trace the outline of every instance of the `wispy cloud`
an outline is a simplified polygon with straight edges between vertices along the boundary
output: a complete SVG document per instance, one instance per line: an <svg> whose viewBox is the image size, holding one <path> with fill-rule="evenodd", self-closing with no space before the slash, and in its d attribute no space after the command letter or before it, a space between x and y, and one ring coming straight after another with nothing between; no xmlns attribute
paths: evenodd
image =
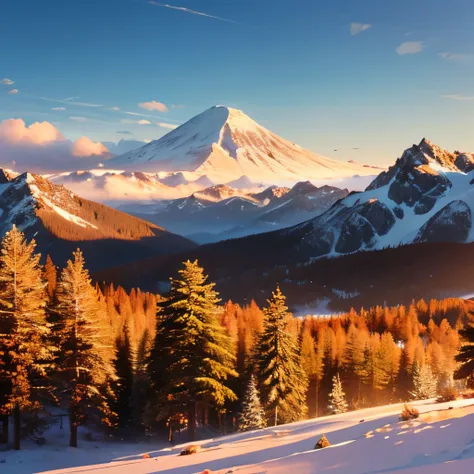
<svg viewBox="0 0 474 474"><path fill-rule="evenodd" d="M98 104L86 102L80 102L76 100L80 97L71 97L64 99L56 99L45 97L32 97L38 99L52 102L57 103L70 105L74 106L78 106L96 108L103 107L103 105L102 104Z"/></svg>
<svg viewBox="0 0 474 474"><path fill-rule="evenodd" d="M458 101L474 101L474 96L468 96L460 94L445 94L447 95L443 95L442 98L447 99Z"/></svg>
<svg viewBox="0 0 474 474"><path fill-rule="evenodd" d="M64 107L54 107L50 110L57 111L64 111L67 109Z"/></svg>
<svg viewBox="0 0 474 474"><path fill-rule="evenodd" d="M217 20L231 23L238 24L238 22L233 20L217 16L212 15L185 7L166 4L153 1L149 1L149 4L160 7L165 8L176 10L195 15L197 15Z"/></svg>
<svg viewBox="0 0 474 474"><path fill-rule="evenodd" d="M143 119L137 120L123 119L122 118L121 123L126 124L131 124L146 125L150 125L152 122L148 120Z"/></svg>
<svg viewBox="0 0 474 474"><path fill-rule="evenodd" d="M122 113L133 116L150 118L157 119L163 118L165 120L172 122L178 122L178 121L173 119L157 116L159 115L154 115L142 113L133 112L129 111L121 111ZM121 123L127 123L125 122L121 121L123 122ZM134 122L132 121L132 123L136 123Z"/></svg>
<svg viewBox="0 0 474 474"><path fill-rule="evenodd" d="M88 119L86 117L76 116L70 116L69 119L74 121L81 122L86 122Z"/></svg>
<svg viewBox="0 0 474 474"><path fill-rule="evenodd" d="M118 134L123 135L133 135L133 133L127 130L120 130L115 132Z"/></svg>
<svg viewBox="0 0 474 474"><path fill-rule="evenodd" d="M177 128L179 126L175 124L173 124L162 122L158 122L155 124L162 128L167 128L165 129L173 130Z"/></svg>
<svg viewBox="0 0 474 474"><path fill-rule="evenodd" d="M15 82L10 79L6 78L4 78L4 79L0 81L0 84L7 85L11 85L15 83Z"/></svg>
<svg viewBox="0 0 474 474"><path fill-rule="evenodd" d="M163 103L159 102L153 100L153 101L139 103L138 106L144 109L151 111L158 111L164 113L169 111L168 107Z"/></svg>
<svg viewBox="0 0 474 474"><path fill-rule="evenodd" d="M425 47L422 41L414 41L412 42L405 42L400 45L396 49L397 54L402 55L415 54L419 53L423 51Z"/></svg>
<svg viewBox="0 0 474 474"><path fill-rule="evenodd" d="M354 22L350 24L350 34L353 36L357 35L369 29L373 25L369 24L366 24Z"/></svg>
<svg viewBox="0 0 474 474"><path fill-rule="evenodd" d="M137 116L152 117L152 116L148 114L136 113L137 112L124 111L124 113L128 115Z"/></svg>
<svg viewBox="0 0 474 474"><path fill-rule="evenodd" d="M13 89L9 91L8 94L12 95L20 93L19 92L19 90L17 89Z"/></svg>
<svg viewBox="0 0 474 474"><path fill-rule="evenodd" d="M111 107L110 110L113 111L120 111L120 108L115 106L113 107Z"/></svg>
<svg viewBox="0 0 474 474"><path fill-rule="evenodd" d="M174 109L184 109L185 107L185 105L179 104L172 104L171 108L172 107Z"/></svg>
<svg viewBox="0 0 474 474"><path fill-rule="evenodd" d="M458 53L443 52L438 55L443 59L449 61L461 63L467 63L474 62L474 54Z"/></svg>

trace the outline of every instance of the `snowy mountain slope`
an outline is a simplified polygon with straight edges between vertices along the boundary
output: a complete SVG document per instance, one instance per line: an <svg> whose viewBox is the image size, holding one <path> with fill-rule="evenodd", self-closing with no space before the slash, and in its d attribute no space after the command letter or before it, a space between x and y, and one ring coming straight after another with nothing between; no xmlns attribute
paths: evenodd
<svg viewBox="0 0 474 474"><path fill-rule="evenodd" d="M329 473L338 474L369 474L381 473L420 474L472 474L474 451L472 421L474 417L473 399L466 399L437 405L434 401L413 402L421 414L418 420L400 423L398 416L403 408L402 404L382 406L275 427L200 441L201 452L190 456L178 456L187 443L165 448L162 443L134 446L129 444L95 442L93 449L83 441L84 447L71 450L67 448L67 428L50 443L40 447L25 443L26 448L20 452L11 451L2 455L9 474L28 474L35 472L62 474L106 472L112 474L140 474L163 473L184 474L208 472L212 474L285 474L289 473L308 474ZM313 450L314 446L324 432L332 445L322 450Z"/></svg>
<svg viewBox="0 0 474 474"><path fill-rule="evenodd" d="M306 255L312 258L341 255L361 250L379 249L417 242L458 242L462 243L474 241L474 230L472 226L472 217L474 210L474 155L466 153L451 153L423 139L420 144L407 149L399 160L386 172L381 173L364 192L352 194L339 202L322 215L286 232L304 235L304 241L297 244L300 250L304 248Z"/></svg>
<svg viewBox="0 0 474 474"><path fill-rule="evenodd" d="M0 187L0 236L3 236L14 224L30 238L34 237L38 244L39 252L49 253L63 263L78 246L87 249L87 253L94 257L90 264L93 269L175 250L177 251L193 248L193 244L184 238L174 235L155 225L98 203L81 198L63 186L56 185L41 176L28 173L15 176L7 172L1 172L2 183ZM108 241L108 254L103 251Z"/></svg>
<svg viewBox="0 0 474 474"><path fill-rule="evenodd" d="M242 238L218 242L200 247L187 254L185 258L197 258L212 277L224 298L240 301L250 296L262 302L270 295L277 280L293 305L308 303L308 295L315 300L329 298L334 307L349 309L352 304L356 306L406 302L420 297L439 298L474 290L470 276L474 271L472 214L474 210L474 157L467 153L449 153L424 140L420 144L410 147L386 173L382 173L364 192L353 193L338 201L320 215L295 226ZM100 277L113 279L123 285L130 285L131 278L145 288L148 282L163 281L179 267L179 261L171 259L164 263L152 259L141 264L139 272L128 266L121 269L122 279L111 273ZM360 295L349 301L338 301L331 288L342 290L348 294Z"/></svg>
<svg viewBox="0 0 474 474"><path fill-rule="evenodd" d="M330 179L348 177L355 175L374 175L379 172L373 168L350 162L335 161L315 154L279 137L255 122L241 111L223 106L215 106L195 117L163 137L140 148L107 161L106 167L153 172L164 171L186 171L208 176L214 183L222 183L237 179L243 175L254 181L273 183L289 180L294 182L309 179Z"/></svg>
<svg viewBox="0 0 474 474"><path fill-rule="evenodd" d="M291 189L273 186L256 193L223 185L216 185L195 193L188 197L140 207L135 204L125 205L120 209L146 219L180 234L188 236L198 243L205 243L269 231L297 224L322 213L338 200L348 195L348 190L327 186L317 187L308 182L300 182Z"/></svg>

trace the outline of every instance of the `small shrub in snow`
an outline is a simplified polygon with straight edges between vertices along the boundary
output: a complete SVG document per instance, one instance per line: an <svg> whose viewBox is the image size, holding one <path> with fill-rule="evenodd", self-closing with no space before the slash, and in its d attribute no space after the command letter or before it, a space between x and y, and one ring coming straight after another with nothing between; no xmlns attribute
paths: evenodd
<svg viewBox="0 0 474 474"><path fill-rule="evenodd" d="M459 396L458 392L454 386L451 386L447 387L442 390L437 398L437 403L442 403L456 400Z"/></svg>
<svg viewBox="0 0 474 474"><path fill-rule="evenodd" d="M182 451L181 451L180 455L189 455L199 453L201 450L201 446L197 445L190 445Z"/></svg>
<svg viewBox="0 0 474 474"><path fill-rule="evenodd" d="M419 412L416 408L408 406L406 403L402 412L399 417L400 421L407 421L415 419L419 417Z"/></svg>
<svg viewBox="0 0 474 474"><path fill-rule="evenodd" d="M325 436L324 433L321 438L316 444L314 448L315 450L320 449L322 449L331 446L331 444Z"/></svg>

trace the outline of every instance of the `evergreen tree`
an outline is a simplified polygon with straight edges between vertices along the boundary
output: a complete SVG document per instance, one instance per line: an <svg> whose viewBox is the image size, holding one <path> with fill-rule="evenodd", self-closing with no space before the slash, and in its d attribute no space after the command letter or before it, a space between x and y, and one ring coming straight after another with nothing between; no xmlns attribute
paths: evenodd
<svg viewBox="0 0 474 474"><path fill-rule="evenodd" d="M333 385L331 393L329 395L329 409L332 414L339 414L347 412L348 407L339 374L338 374L333 377Z"/></svg>
<svg viewBox="0 0 474 474"><path fill-rule="evenodd" d="M433 398L437 396L437 386L438 382L436 377L434 375L430 365L426 363L421 367L415 361L413 368L413 379L414 389L412 393L413 398L417 400L428 399Z"/></svg>
<svg viewBox="0 0 474 474"><path fill-rule="evenodd" d="M57 283L57 269L52 260L50 256L51 255L47 255L45 264L44 269L44 277L47 283L47 292L51 300L54 296L56 291Z"/></svg>
<svg viewBox="0 0 474 474"><path fill-rule="evenodd" d="M464 329L459 330L459 334L461 337L461 348L458 355L456 357L456 361L461 364L455 373L455 377L459 379L472 377L474 373L474 322L469 322Z"/></svg>
<svg viewBox="0 0 474 474"><path fill-rule="evenodd" d="M3 238L0 260L0 391L3 395L0 410L5 414L13 413L14 423L14 448L20 449L21 411L39 409L38 391L35 387L35 382L46 375L46 361L51 357L47 343L48 329L45 315L46 295L42 269L39 264L40 255L34 253L35 241L27 243L22 233L14 226Z"/></svg>
<svg viewBox="0 0 474 474"><path fill-rule="evenodd" d="M296 338L288 332L288 325L291 315L288 311L285 298L278 286L272 297L268 301L268 307L264 309L265 318L263 331L260 337L256 353L256 358L263 398L270 417L275 424L300 420L305 417L307 410L306 403L307 377L302 367L302 363Z"/></svg>
<svg viewBox="0 0 474 474"><path fill-rule="evenodd" d="M122 333L116 338L115 345L115 356L113 363L115 374L115 378L113 384L113 398L110 404L112 409L117 416L118 427L124 429L129 428L132 420L132 397L134 385L134 375L133 352L131 346L128 328L125 324Z"/></svg>
<svg viewBox="0 0 474 474"><path fill-rule="evenodd" d="M315 416L318 416L319 392L319 388L323 375L323 356L321 347L316 347L315 342L310 329L309 324L306 324L303 330L301 341L301 352L302 366L306 374L308 381L308 386L313 383L315 392Z"/></svg>
<svg viewBox="0 0 474 474"><path fill-rule="evenodd" d="M134 379L132 395L132 423L134 428L138 430L138 429L142 428L142 421L144 410L146 406L148 386L147 360L152 341L153 341L147 329L145 329L140 339L136 350L135 361Z"/></svg>
<svg viewBox="0 0 474 474"><path fill-rule="evenodd" d="M242 403L242 411L239 422L239 431L247 431L259 429L266 427L265 414L260 399L255 376L253 374L249 381Z"/></svg>
<svg viewBox="0 0 474 474"><path fill-rule="evenodd" d="M62 272L57 289L57 305L55 309L59 318L60 342L58 361L58 374L61 398L68 403L70 431L70 447L77 447L77 432L78 426L85 423L87 419L94 418L98 415L102 422L112 425L113 413L108 404L109 385L113 372L110 360L112 350L109 341L110 327L107 322L96 291L92 285L88 272L84 267L84 261L81 250L77 250Z"/></svg>
<svg viewBox="0 0 474 474"><path fill-rule="evenodd" d="M219 322L217 305L220 300L214 288L214 283L209 283L197 261L185 261L184 268L179 271L180 279L171 280L170 298L161 305L162 309L158 312L155 342L149 358L149 375L153 390L157 395L157 400L150 403L148 413L152 420L163 419L187 411L188 417L188 432L191 440L195 439L196 407L198 402L209 403L217 408L222 408L226 402L236 400L236 395L228 386L228 378L237 376L234 366L236 360L230 339Z"/></svg>

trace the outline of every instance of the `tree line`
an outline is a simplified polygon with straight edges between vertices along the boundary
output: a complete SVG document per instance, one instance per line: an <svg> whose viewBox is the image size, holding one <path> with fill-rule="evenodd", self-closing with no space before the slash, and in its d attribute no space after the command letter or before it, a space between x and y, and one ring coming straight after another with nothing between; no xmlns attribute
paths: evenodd
<svg viewBox="0 0 474 474"><path fill-rule="evenodd" d="M223 305L215 288L197 262L185 261L165 298L135 289L128 293L122 288L107 284L93 285L80 250L75 251L63 270L59 271L50 259L42 266L33 241L28 242L15 226L3 239L0 257L0 414L4 415L4 431L8 431L7 415L13 418L15 448L19 450L23 424L28 419L36 420L44 406L56 404L68 410L71 446L78 446L78 426L95 423L104 425L112 432L146 434L166 432L171 441L176 430L187 429L190 439L194 439L197 426L247 430L353 409L415 398L428 398L454 385L454 376L470 377L473 363L469 345L462 345L460 332L469 339L471 323L471 304L459 299L417 301L408 306L376 307L325 318L294 318L288 309L285 298L278 286L262 310L253 301L244 307L229 301ZM463 362L461 371L456 358Z"/></svg>

